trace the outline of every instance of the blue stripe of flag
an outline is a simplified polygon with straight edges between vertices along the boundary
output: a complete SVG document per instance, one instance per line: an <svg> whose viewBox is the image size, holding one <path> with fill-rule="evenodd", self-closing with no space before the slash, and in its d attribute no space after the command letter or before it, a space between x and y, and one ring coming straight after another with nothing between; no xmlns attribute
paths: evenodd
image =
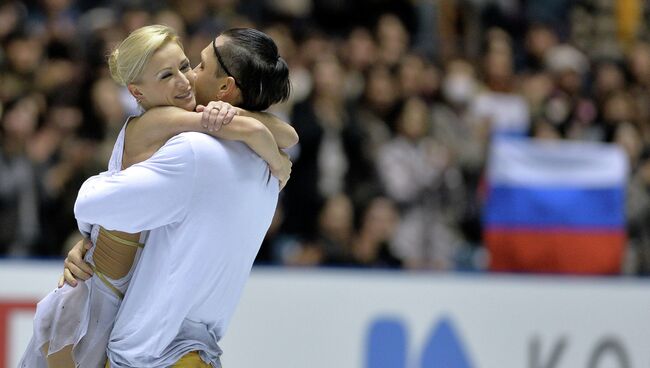
<svg viewBox="0 0 650 368"><path fill-rule="evenodd" d="M542 229L546 228L607 229L619 229L625 225L624 210L624 191L623 187L603 188L587 188L519 187L499 185L491 188L483 217L484 224L488 227L535 228Z"/></svg>

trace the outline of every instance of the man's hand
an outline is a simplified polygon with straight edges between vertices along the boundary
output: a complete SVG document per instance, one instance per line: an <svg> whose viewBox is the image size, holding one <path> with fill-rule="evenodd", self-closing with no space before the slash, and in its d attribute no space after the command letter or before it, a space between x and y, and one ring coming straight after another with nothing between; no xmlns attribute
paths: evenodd
<svg viewBox="0 0 650 368"><path fill-rule="evenodd" d="M291 172L292 168L292 163L289 158L287 154L281 150L279 150L280 156L280 161L274 165L270 165L272 175L276 177L279 181L280 185L280 190L282 190L286 185L290 177Z"/></svg>
<svg viewBox="0 0 650 368"><path fill-rule="evenodd" d="M239 109L223 101L210 101L207 106L197 105L196 110L198 112L202 112L202 119L201 126L209 131L219 131L223 125L228 125L238 113Z"/></svg>
<svg viewBox="0 0 650 368"><path fill-rule="evenodd" d="M93 273L92 269L89 264L84 261L84 257L87 250L91 248L92 244L90 239L84 238L77 243L69 252L64 262L64 271L59 281L58 287L61 288L66 282L73 287L77 286L77 279L86 280L92 277Z"/></svg>

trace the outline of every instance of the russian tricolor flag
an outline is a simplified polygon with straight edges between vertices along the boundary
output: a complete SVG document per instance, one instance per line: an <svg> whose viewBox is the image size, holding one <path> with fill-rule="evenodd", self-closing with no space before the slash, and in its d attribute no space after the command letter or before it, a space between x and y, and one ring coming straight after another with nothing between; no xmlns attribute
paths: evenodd
<svg viewBox="0 0 650 368"><path fill-rule="evenodd" d="M484 239L490 253L490 269L496 271L515 271L596 274L610 274L619 273L626 241L624 202L628 170L627 156L616 145L584 142L558 141L542 141L523 139L497 139L492 144L487 170L487 201L483 216L484 228Z"/></svg>

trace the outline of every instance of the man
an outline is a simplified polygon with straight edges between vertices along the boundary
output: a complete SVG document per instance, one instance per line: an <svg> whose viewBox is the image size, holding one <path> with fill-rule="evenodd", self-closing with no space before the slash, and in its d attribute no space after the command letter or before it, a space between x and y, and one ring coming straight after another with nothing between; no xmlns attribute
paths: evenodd
<svg viewBox="0 0 650 368"><path fill-rule="evenodd" d="M110 367L170 367L192 351L199 351L201 359L215 367L220 367L218 342L225 333L262 240L271 222L278 198L278 181L269 178L267 164L240 142L219 141L201 133L184 133L171 139L150 159L112 176L97 176L89 179L80 190L74 213L80 222L95 223L107 228L130 232L149 230L147 241L116 320L108 347ZM218 37L202 51L200 64L196 67L197 79L196 88L197 102L201 104L217 99L252 110L261 110L288 97L289 83L286 63L279 57L276 46L268 36L253 30L231 30Z"/></svg>

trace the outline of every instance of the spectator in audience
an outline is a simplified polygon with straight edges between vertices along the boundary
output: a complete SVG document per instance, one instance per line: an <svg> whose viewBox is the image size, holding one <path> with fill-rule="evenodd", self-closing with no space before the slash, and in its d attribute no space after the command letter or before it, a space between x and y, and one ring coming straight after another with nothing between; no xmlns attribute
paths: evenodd
<svg viewBox="0 0 650 368"><path fill-rule="evenodd" d="M316 235L316 220L326 198L343 193L354 195L356 189L367 176L368 165L360 151L362 138L354 108L345 100L342 65L334 54L324 54L312 67L313 89L309 99L295 105L291 120L301 139L299 155L295 161L292 171L292 187L285 190L286 194L284 203L287 213L285 230L301 236L306 240L313 240Z"/></svg>
<svg viewBox="0 0 650 368"><path fill-rule="evenodd" d="M25 32L18 29L4 40L3 48L5 61L2 76L2 87L0 90L0 98L5 102L16 99L33 91L36 83L36 74L38 67L45 55L44 45L40 38L34 34Z"/></svg>
<svg viewBox="0 0 650 368"><path fill-rule="evenodd" d="M474 124L478 124L481 130L489 132L489 136L512 136L523 136L528 132L530 125L530 112L527 104L523 97L515 90L515 79L513 61L513 52L509 37L501 30L493 30L488 40L488 49L484 59L483 71L484 75L483 82L487 88L479 93L473 102L470 110Z"/></svg>
<svg viewBox="0 0 650 368"><path fill-rule="evenodd" d="M611 94L626 88L626 77L622 65L614 59L603 59L595 63L594 71L592 93L593 99L598 107L602 106L607 97Z"/></svg>
<svg viewBox="0 0 650 368"><path fill-rule="evenodd" d="M538 23L534 24L531 24L526 33L525 41L524 64L525 69L532 72L538 72L544 70L545 66L545 55L547 51L557 45L558 39L552 28L542 23Z"/></svg>
<svg viewBox="0 0 650 368"><path fill-rule="evenodd" d="M34 247L39 234L39 223L38 214L39 206L36 181L33 164L27 154L28 140L35 129L41 112L37 96L29 95L8 103L0 124L0 255L25 256L34 253Z"/></svg>
<svg viewBox="0 0 650 368"><path fill-rule="evenodd" d="M631 75L631 81L630 90L634 99L643 136L646 144L650 144L650 46L647 42L639 41L630 49L626 62Z"/></svg>
<svg viewBox="0 0 650 368"><path fill-rule="evenodd" d="M23 3L15 1L9 1L7 2L3 2L0 6L0 41L4 41L9 35L16 31L21 24L23 24L27 15L27 8Z"/></svg>
<svg viewBox="0 0 650 368"><path fill-rule="evenodd" d="M560 137L572 139L587 139L584 135L593 124L596 118L596 109L592 100L584 95L583 91L584 79L589 70L589 62L585 54L576 48L568 44L560 44L548 50L545 56L546 66L552 74L554 79L555 89L552 95L548 100L545 107L545 118L554 128Z"/></svg>
<svg viewBox="0 0 650 368"><path fill-rule="evenodd" d="M388 67L382 64L378 64L370 67L366 73L365 78L365 87L358 104L358 111L361 127L369 141L364 143L367 147L366 150L369 154L374 155L376 148L385 143L395 129L395 120L401 98L400 91L396 88L397 80Z"/></svg>
<svg viewBox="0 0 650 368"><path fill-rule="evenodd" d="M352 248L352 259L353 265L372 268L400 268L402 262L394 255L392 243L400 220L398 211L394 203L388 198L379 196L372 199L363 211L359 230L353 241Z"/></svg>
<svg viewBox="0 0 650 368"><path fill-rule="evenodd" d="M378 47L371 33L368 29L360 27L355 27L348 35L344 43L341 47L341 57L346 69L346 88L346 96L350 99L355 99L360 98L363 92L366 81L365 76L368 70L377 62L378 54Z"/></svg>
<svg viewBox="0 0 650 368"><path fill-rule="evenodd" d="M354 233L354 212L352 202L349 197L343 194L339 194L328 198L323 207L318 219L319 230L317 239L315 244L322 256L320 264L331 266L343 266L349 264L352 258L352 244Z"/></svg>
<svg viewBox="0 0 650 368"><path fill-rule="evenodd" d="M78 193L78 189L86 178L100 171L105 165L94 160L95 148L95 143L76 134L82 124L83 116L75 95L59 89L48 101L48 112L39 131L33 135L30 153L38 168L38 176L41 192L41 208L40 217L43 224L42 229L43 237L37 250L39 254L51 256L59 256L65 253L65 249L61 249L70 235L77 231L77 223L75 219L70 217L67 212L72 209Z"/></svg>
<svg viewBox="0 0 650 368"><path fill-rule="evenodd" d="M635 254L634 263L630 268L629 272L637 272L643 275L650 275L650 228L647 223L650 223L650 149L646 148L639 157L638 165L636 166L629 184L627 194L627 207L628 227L630 242L630 250Z"/></svg>
<svg viewBox="0 0 650 368"><path fill-rule="evenodd" d="M351 262L351 256L354 225L354 215L351 199L342 193L327 198L318 215L316 234L309 238L304 238L300 241L281 244L284 249L281 248L283 263L294 266L312 266L316 265L339 266L348 266Z"/></svg>
<svg viewBox="0 0 650 368"><path fill-rule="evenodd" d="M440 99L432 104L433 133L444 143L445 141L464 170L475 173L480 170L483 163L487 132L485 125L473 124L469 109L478 94L480 85L473 67L468 60L461 59L454 59L447 64L443 81Z"/></svg>
<svg viewBox="0 0 650 368"><path fill-rule="evenodd" d="M427 64L423 58L416 54L411 53L403 56L398 66L397 75L401 94L404 98L413 97L422 97L423 85L424 80L422 80Z"/></svg>
<svg viewBox="0 0 650 368"><path fill-rule="evenodd" d="M39 2L40 7L36 8L31 14L29 23L33 27L38 29L38 32L43 34L49 41L56 40L66 43L72 41L76 34L76 25L78 16L78 12L72 0L44 0Z"/></svg>
<svg viewBox="0 0 650 368"><path fill-rule="evenodd" d="M378 41L379 53L379 61L391 67L398 65L402 56L407 52L410 45L410 37L403 23L397 16L388 13L383 15L379 18L376 30L376 37Z"/></svg>
<svg viewBox="0 0 650 368"><path fill-rule="evenodd" d="M451 193L456 193L448 199L455 202L454 209L459 212L457 216L458 226L462 229L463 237L470 243L477 245L481 243L480 212L478 197L478 192L489 141L489 126L485 124L476 124L469 109L478 95L480 86L475 69L467 59L451 59L446 68L439 99L432 104L432 132L437 141L444 145L450 154L454 164L452 172L459 172L461 177L460 182Z"/></svg>
<svg viewBox="0 0 650 368"><path fill-rule="evenodd" d="M405 102L397 122L397 135L380 150L378 161L378 172L389 198L395 201L401 209L401 220L394 243L395 253L408 268L431 268L439 270L447 270L453 268L454 253L459 241L452 226L447 222L441 202L441 195L445 180L445 175L450 163L449 153L440 143L435 141L429 136L430 114L428 106L420 98L410 98Z"/></svg>

